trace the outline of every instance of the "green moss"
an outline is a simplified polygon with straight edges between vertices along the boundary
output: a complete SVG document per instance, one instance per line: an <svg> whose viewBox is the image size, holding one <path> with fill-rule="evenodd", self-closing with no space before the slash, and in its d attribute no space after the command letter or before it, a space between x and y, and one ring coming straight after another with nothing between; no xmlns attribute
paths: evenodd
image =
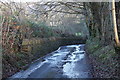
<svg viewBox="0 0 120 80"><path fill-rule="evenodd" d="M87 40L86 44L86 48L88 52L93 53L101 47L100 45L100 41L96 38L95 39Z"/></svg>
<svg viewBox="0 0 120 80"><path fill-rule="evenodd" d="M118 55L120 52L120 47L117 47L116 45L115 50Z"/></svg>
<svg viewBox="0 0 120 80"><path fill-rule="evenodd" d="M114 49L112 49L107 53L110 54L111 58L112 57L118 56L117 55Z"/></svg>
<svg viewBox="0 0 120 80"><path fill-rule="evenodd" d="M105 62L103 61L109 60L113 57L117 55L116 54L114 49L112 45L107 45L109 46L105 46L100 48L93 53L93 55L98 56L98 59L102 61L100 62Z"/></svg>
<svg viewBox="0 0 120 80"><path fill-rule="evenodd" d="M23 58L24 57L24 53L19 52L14 55L19 58Z"/></svg>
<svg viewBox="0 0 120 80"><path fill-rule="evenodd" d="M107 54L103 54L99 55L99 58L103 60L107 59L108 54L107 56Z"/></svg>
<svg viewBox="0 0 120 80"><path fill-rule="evenodd" d="M118 55L116 52L116 51L113 45L111 44L110 44L106 46L101 46L99 41L98 43L97 40L89 40L86 45L87 46L86 49L90 55L92 57L94 62L92 63L97 67L94 67L95 72L96 70L98 70L101 72L98 72L99 74L105 74L102 76L106 77L106 75L111 76L112 77L117 76L119 68ZM93 73L95 74L97 73L95 73ZM102 75L98 75L100 76Z"/></svg>
<svg viewBox="0 0 120 80"><path fill-rule="evenodd" d="M22 68L21 67L26 65L27 64L23 61L18 61L16 64L18 68Z"/></svg>

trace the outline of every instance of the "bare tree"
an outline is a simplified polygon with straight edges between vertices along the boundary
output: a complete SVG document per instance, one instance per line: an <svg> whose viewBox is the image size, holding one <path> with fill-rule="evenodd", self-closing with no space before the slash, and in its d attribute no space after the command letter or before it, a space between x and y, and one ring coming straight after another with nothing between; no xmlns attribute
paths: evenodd
<svg viewBox="0 0 120 80"><path fill-rule="evenodd" d="M115 0L112 0L112 11L113 19L114 31L115 35L115 39L117 46L120 46L120 43L118 35L117 27L116 18L115 5Z"/></svg>

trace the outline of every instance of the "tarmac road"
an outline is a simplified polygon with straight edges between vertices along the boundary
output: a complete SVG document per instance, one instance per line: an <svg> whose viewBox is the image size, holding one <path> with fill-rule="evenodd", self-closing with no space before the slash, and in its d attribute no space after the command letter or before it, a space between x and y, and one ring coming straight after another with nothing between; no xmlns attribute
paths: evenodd
<svg viewBox="0 0 120 80"><path fill-rule="evenodd" d="M91 65L89 63L89 59L88 59L85 51L84 50L84 46L86 45L82 44L79 44L81 45L71 45L63 46L59 47L59 49L51 53L50 54L50 55L45 56L41 61L41 59L36 61L29 66L29 68L23 71L17 73L11 77L9 78L92 78L91 71Z"/></svg>

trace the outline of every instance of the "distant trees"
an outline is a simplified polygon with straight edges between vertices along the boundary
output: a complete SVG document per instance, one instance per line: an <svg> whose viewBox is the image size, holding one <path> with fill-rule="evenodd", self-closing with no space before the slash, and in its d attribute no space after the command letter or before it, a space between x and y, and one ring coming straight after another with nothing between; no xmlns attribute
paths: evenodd
<svg viewBox="0 0 120 80"><path fill-rule="evenodd" d="M84 30L80 28L84 25L80 25L80 23L83 23L84 24L82 17L83 17L83 14L85 14L85 9L84 11L83 3L79 2L70 2L58 1L54 2L50 1L51 2L41 2L33 3L33 4L31 7L29 2L28 5L32 12L37 18L38 21L46 15L46 18L43 18L46 20L44 20L48 26L49 25L53 26L55 27L50 27L55 30L55 29L57 30L59 30L57 29L62 30L62 35L63 33L67 33L67 32L74 35L76 32L80 32ZM85 28L84 28L85 30L87 29ZM87 33L88 35L88 32Z"/></svg>
<svg viewBox="0 0 120 80"><path fill-rule="evenodd" d="M29 26L32 31L31 36L32 37L46 38L53 37L51 36L56 36L57 34L58 33L54 33L52 29L51 29L49 25L48 27L45 23L41 22L37 23L34 21L28 21Z"/></svg>
<svg viewBox="0 0 120 80"><path fill-rule="evenodd" d="M112 3L110 2L84 2L86 3L78 2L67 2L59 1L57 2L49 2L41 3L37 3L33 6L37 6L34 8L30 8L35 12L33 13L45 14L49 15L50 12L60 13L71 14L81 14L86 18L84 18L86 22L86 24L89 30L90 37L94 38L95 37L99 38L100 41L102 41L102 44L106 45L114 41L114 38L118 46L119 42L119 39L118 34L116 21L115 17L116 17L114 1ZM41 10L41 6L44 6L46 7L42 7L42 8Z"/></svg>

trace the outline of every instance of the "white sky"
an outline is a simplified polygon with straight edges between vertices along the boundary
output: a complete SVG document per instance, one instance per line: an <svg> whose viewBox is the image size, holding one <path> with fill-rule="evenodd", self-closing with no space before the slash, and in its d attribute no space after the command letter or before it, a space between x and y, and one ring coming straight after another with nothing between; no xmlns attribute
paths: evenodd
<svg viewBox="0 0 120 80"><path fill-rule="evenodd" d="M41 0L15 0L13 1L20 2L36 2Z"/></svg>
<svg viewBox="0 0 120 80"><path fill-rule="evenodd" d="M37 2L42 0L0 0L1 1L5 2L4 1L6 2L9 1L20 2Z"/></svg>
<svg viewBox="0 0 120 80"><path fill-rule="evenodd" d="M36 2L43 1L41 2L53 1L74 1L72 0L0 0L0 1L5 2L3 1L8 2L12 1L17 2ZM79 1L80 1L81 0L79 0Z"/></svg>
<svg viewBox="0 0 120 80"><path fill-rule="evenodd" d="M42 2L51 1L63 1L68 2L69 1L69 2L73 1L74 3L74 1L83 2L109 2L110 1L111 3L112 0L0 0L0 1L4 1L2 2L6 1L4 2L8 1L21 2L33 2L44 1ZM115 0L116 2L120 1L120 0Z"/></svg>

